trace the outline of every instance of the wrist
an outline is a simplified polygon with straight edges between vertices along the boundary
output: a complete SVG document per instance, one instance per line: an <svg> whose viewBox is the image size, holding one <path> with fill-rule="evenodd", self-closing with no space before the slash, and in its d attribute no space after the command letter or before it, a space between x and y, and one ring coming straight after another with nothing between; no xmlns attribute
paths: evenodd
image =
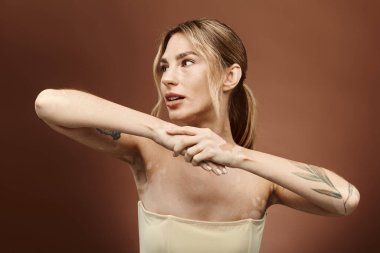
<svg viewBox="0 0 380 253"><path fill-rule="evenodd" d="M245 170L246 170L246 168L250 167L250 164L254 162L253 158L247 153L253 150L248 150L240 146L238 146L236 145L231 151L233 155L232 154L233 159L231 159L231 167L239 168Z"/></svg>
<svg viewBox="0 0 380 253"><path fill-rule="evenodd" d="M244 159L243 147L236 145L229 145L224 149L226 150L225 157L227 161L226 163L227 166L235 168L240 168Z"/></svg>
<svg viewBox="0 0 380 253"><path fill-rule="evenodd" d="M157 142L161 139L160 137L165 130L165 122L161 120L157 120L154 124L149 127L151 129L149 129L151 134L149 138L154 141Z"/></svg>
<svg viewBox="0 0 380 253"><path fill-rule="evenodd" d="M168 130L174 126L176 126L174 124L161 120L160 120L155 123L157 124L152 125L150 130L151 134L150 139L168 149L171 150L173 149L174 143L172 139L167 133L167 129Z"/></svg>

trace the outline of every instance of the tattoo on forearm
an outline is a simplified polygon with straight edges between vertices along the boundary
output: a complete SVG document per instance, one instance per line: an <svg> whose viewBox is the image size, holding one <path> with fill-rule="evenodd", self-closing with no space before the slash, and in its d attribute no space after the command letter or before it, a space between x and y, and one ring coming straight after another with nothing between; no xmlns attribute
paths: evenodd
<svg viewBox="0 0 380 253"><path fill-rule="evenodd" d="M347 213L346 204L350 197L351 197L353 191L353 187L349 182L348 185L348 195L346 199L343 204L344 204L345 213Z"/></svg>
<svg viewBox="0 0 380 253"><path fill-rule="evenodd" d="M323 168L316 166L298 162L292 161L291 161L294 165L303 170L305 172L294 172L292 173L296 175L307 180L325 183L329 186L331 190L321 189L311 189L315 191L315 192L339 199L343 199L341 194L336 188L327 175L323 169Z"/></svg>
<svg viewBox="0 0 380 253"><path fill-rule="evenodd" d="M119 131L109 130L96 128L97 131L105 135L108 135L112 137L114 141L115 140L116 140L120 138L121 137L121 133Z"/></svg>
<svg viewBox="0 0 380 253"><path fill-rule="evenodd" d="M297 167L303 170L303 172L294 172L292 173L296 175L307 180L319 182L321 182L328 185L329 186L331 190L321 189L311 189L316 192L338 199L343 199L342 195L334 185L329 178L323 168L316 166L298 162L289 160L291 162ZM351 197L353 193L354 188L349 182L348 185L348 191L347 198L343 201L343 205L345 213L347 214L347 203L348 201Z"/></svg>

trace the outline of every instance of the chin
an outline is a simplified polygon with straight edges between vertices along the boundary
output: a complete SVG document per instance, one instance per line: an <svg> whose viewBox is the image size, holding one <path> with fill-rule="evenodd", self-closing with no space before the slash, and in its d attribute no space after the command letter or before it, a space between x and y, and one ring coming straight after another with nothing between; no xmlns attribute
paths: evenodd
<svg viewBox="0 0 380 253"><path fill-rule="evenodd" d="M177 111L168 111L168 115L170 120L175 123L178 123L182 125L191 125L191 123L195 121L197 118L196 114L190 113L181 112L180 110L175 110Z"/></svg>
<svg viewBox="0 0 380 253"><path fill-rule="evenodd" d="M212 117L214 111L212 106L211 104L209 105L200 105L181 107L175 109L171 109L167 108L167 110L170 121L182 125L186 125L195 126L199 124L201 122L208 119L210 117Z"/></svg>

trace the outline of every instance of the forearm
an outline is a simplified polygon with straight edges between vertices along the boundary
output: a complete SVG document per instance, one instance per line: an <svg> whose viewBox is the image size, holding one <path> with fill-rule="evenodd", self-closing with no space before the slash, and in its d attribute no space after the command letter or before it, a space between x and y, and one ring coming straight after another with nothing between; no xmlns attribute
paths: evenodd
<svg viewBox="0 0 380 253"><path fill-rule="evenodd" d="M41 119L50 123L69 128L74 128L89 127L113 130L134 135L146 137L152 139L154 134L154 129L162 128L169 123L147 114L142 113L90 94L75 90L57 90L49 89L41 92L38 96L35 103L36 112Z"/></svg>
<svg viewBox="0 0 380 253"><path fill-rule="evenodd" d="M297 162L272 155L252 150L242 149L239 156L234 165L245 170L267 179L293 192L298 194L317 206L333 214L346 215L352 212L357 206L359 199L359 193L354 186L341 177L330 171L320 167Z"/></svg>

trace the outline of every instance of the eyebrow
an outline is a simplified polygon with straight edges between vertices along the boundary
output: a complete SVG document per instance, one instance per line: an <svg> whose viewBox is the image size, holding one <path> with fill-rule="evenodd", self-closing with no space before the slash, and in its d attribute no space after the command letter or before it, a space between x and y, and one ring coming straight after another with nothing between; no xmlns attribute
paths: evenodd
<svg viewBox="0 0 380 253"><path fill-rule="evenodd" d="M189 55L193 55L198 56L198 54L196 52L192 51L187 51L182 53L181 53L176 56L175 58L177 61ZM160 61L160 63L168 63L167 59L165 58L161 58Z"/></svg>

